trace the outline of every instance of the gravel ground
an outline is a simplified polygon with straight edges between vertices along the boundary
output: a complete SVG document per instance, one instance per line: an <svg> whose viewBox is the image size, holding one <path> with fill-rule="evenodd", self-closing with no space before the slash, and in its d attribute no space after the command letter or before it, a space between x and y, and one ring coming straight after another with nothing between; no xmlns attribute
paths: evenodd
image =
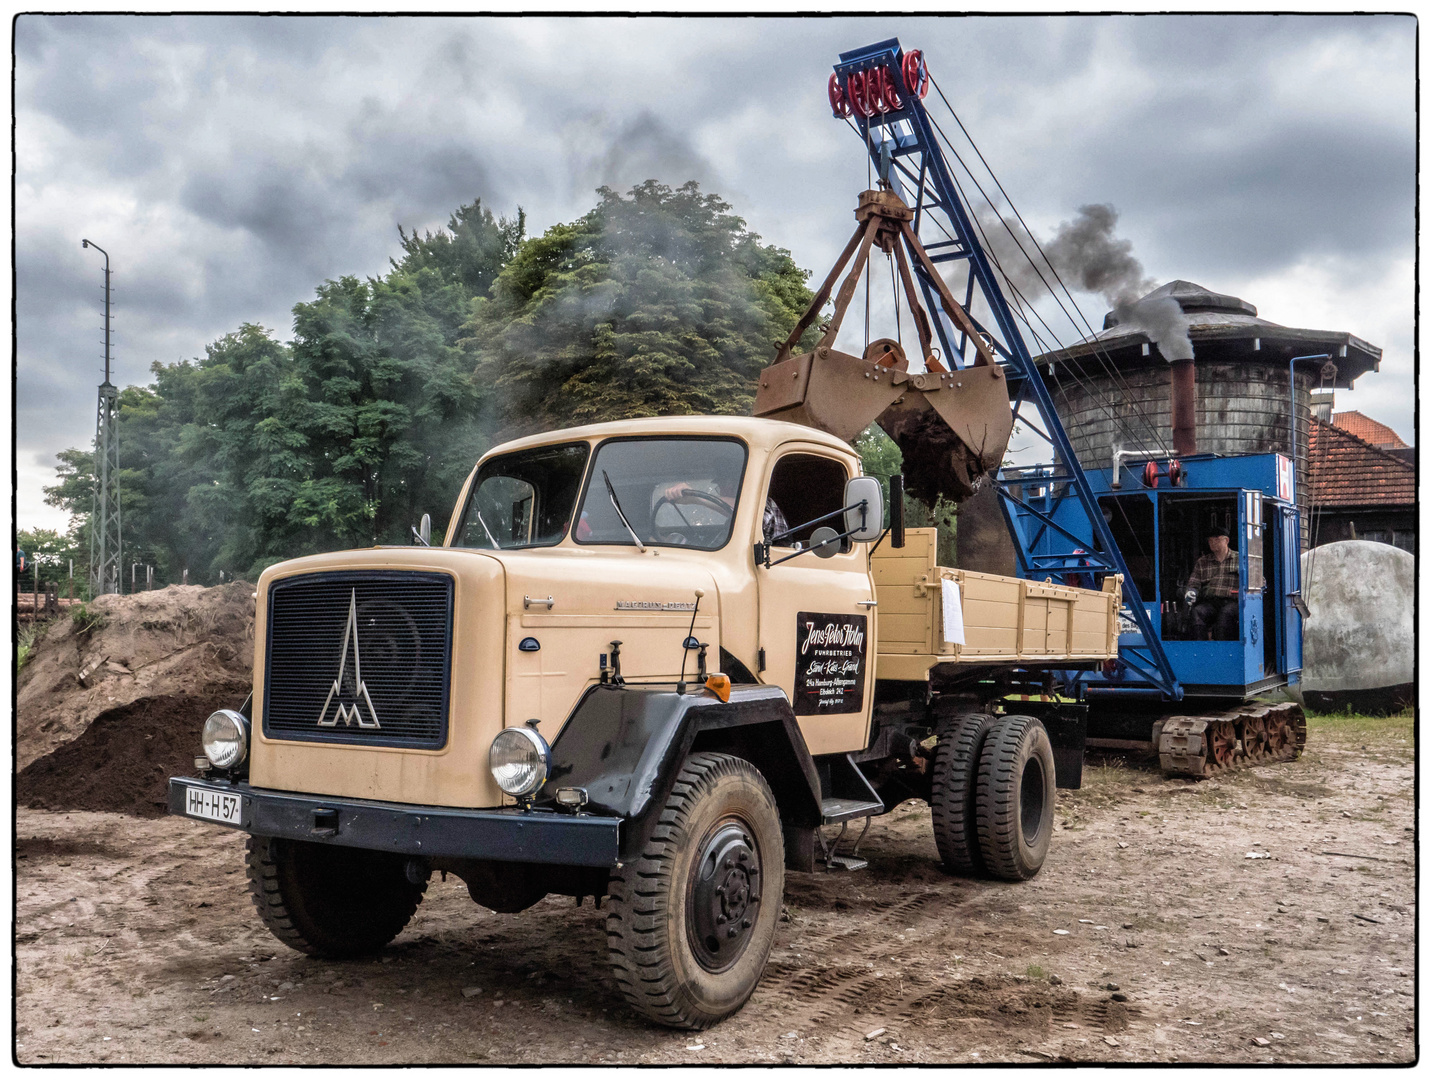
<svg viewBox="0 0 1431 1080"><path fill-rule="evenodd" d="M1415 837L1412 720L1315 719L1304 758L1196 783L1164 779L1146 765L1110 759L1090 764L1082 791L1060 793L1054 848L1040 876L1022 885L961 880L940 871L925 805L910 803L875 821L862 850L871 867L851 874L788 875L783 918L766 978L742 1013L696 1035L645 1026L620 1003L605 967L603 913L555 896L516 916L475 907L458 880L434 880L417 916L381 958L341 964L306 958L280 945L261 927L245 893L241 835L184 820L19 808L16 825L16 1059L21 1063L605 1063L610 1064L1018 1062L1403 1063L1415 1061Z"/></svg>

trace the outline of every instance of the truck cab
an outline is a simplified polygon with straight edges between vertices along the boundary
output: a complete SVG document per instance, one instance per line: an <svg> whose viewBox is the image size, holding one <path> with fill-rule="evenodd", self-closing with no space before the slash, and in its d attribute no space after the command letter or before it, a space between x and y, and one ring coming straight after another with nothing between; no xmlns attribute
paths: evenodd
<svg viewBox="0 0 1431 1080"><path fill-rule="evenodd" d="M679 679L683 665L694 675L697 653L682 646L689 633L706 646L709 670L727 673L735 684L777 685L790 698L811 754L862 748L870 717L874 588L864 547L847 541L815 554L807 551L816 528L841 523L848 481L860 474L859 460L842 441L798 425L742 418L681 417L598 425L509 443L482 458L464 488L446 537L445 550L500 562L506 578L505 712L515 723L540 717L543 732L558 733L579 697L609 670L616 639L624 679ZM856 668L816 679L796 663L813 634L832 634L827 622L865 643ZM779 565L757 572L752 553L766 543Z"/></svg>

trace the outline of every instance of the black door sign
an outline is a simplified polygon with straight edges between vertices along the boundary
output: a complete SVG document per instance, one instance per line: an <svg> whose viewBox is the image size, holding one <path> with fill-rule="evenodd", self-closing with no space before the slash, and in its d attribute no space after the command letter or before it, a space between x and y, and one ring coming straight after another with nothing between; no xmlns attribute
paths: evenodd
<svg viewBox="0 0 1431 1080"><path fill-rule="evenodd" d="M867 651L867 616L859 615L800 612L797 616L797 647L793 703L795 715L817 715L862 711Z"/></svg>

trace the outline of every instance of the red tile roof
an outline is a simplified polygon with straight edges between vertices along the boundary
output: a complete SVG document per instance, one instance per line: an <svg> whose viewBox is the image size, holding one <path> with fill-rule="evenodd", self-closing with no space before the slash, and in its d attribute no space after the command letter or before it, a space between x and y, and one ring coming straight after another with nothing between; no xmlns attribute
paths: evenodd
<svg viewBox="0 0 1431 1080"><path fill-rule="evenodd" d="M1313 501L1323 506L1413 505L1416 499L1416 471L1413 465L1399 457L1375 446L1338 426L1312 419L1309 446L1309 472Z"/></svg>
<svg viewBox="0 0 1431 1080"><path fill-rule="evenodd" d="M1389 427L1374 420L1356 410L1332 414L1332 424L1373 445L1385 449L1404 448L1408 445Z"/></svg>

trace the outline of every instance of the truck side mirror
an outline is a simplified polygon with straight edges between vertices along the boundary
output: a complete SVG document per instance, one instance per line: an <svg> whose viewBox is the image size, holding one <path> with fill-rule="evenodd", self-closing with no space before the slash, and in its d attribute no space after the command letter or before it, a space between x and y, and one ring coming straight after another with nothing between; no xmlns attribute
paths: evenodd
<svg viewBox="0 0 1431 1080"><path fill-rule="evenodd" d="M423 546L430 546L431 532L431 519L430 514L424 513L421 519L419 527L413 529L414 542Z"/></svg>
<svg viewBox="0 0 1431 1080"><path fill-rule="evenodd" d="M865 542L877 540L882 533L883 515L883 504L881 487L877 478L870 476L859 476L848 480L845 492L844 528L852 541Z"/></svg>
<svg viewBox="0 0 1431 1080"><path fill-rule="evenodd" d="M893 474L890 479L890 535L891 547L897 549L905 546L904 474Z"/></svg>

